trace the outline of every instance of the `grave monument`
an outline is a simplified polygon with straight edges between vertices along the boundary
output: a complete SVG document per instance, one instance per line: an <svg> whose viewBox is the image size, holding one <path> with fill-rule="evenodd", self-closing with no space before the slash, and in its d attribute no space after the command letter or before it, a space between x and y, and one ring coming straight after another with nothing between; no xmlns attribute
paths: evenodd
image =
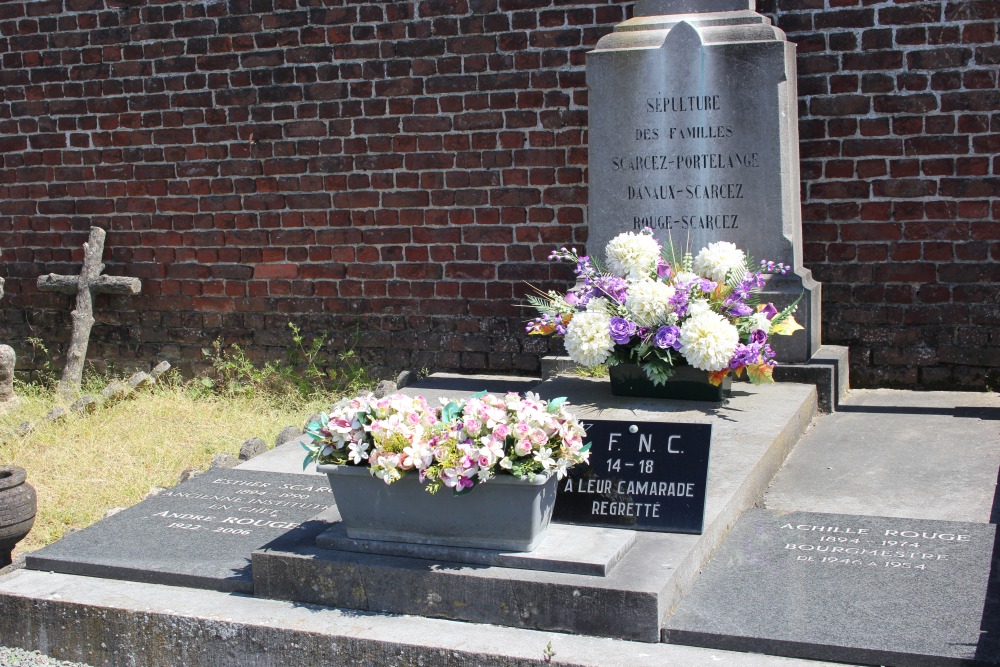
<svg viewBox="0 0 1000 667"><path fill-rule="evenodd" d="M772 276L761 297L783 308L804 294L795 318L807 331L772 342L782 363L806 363L820 347L820 285L802 265L795 48L768 19L754 11L754 0L641 0L635 5L634 16L601 40L587 58L589 105L589 254L600 257L609 239L623 232L650 229L660 242L696 252L713 241L730 241L756 259L782 262L794 269L785 276Z"/></svg>

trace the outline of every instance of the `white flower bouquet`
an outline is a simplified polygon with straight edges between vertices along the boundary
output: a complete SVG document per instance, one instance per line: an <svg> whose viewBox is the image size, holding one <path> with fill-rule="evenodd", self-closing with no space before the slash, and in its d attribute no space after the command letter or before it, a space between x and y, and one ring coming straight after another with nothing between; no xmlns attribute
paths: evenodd
<svg viewBox="0 0 1000 667"><path fill-rule="evenodd" d="M768 341L772 335L790 335L803 328L793 319L798 300L780 312L771 304L760 304L758 295L767 274L788 273L787 265L766 261L755 264L731 242L715 242L693 255L677 256L672 247L664 250L649 231L625 233L613 238L606 247L606 268L566 247L552 253L549 259L576 263L577 284L565 295L552 291L528 298L541 315L527 324L528 334L563 336L567 352L576 363L588 367L636 362L655 385L662 385L673 375L676 365L685 364L707 372L709 381L718 387L730 372L739 378L745 370L752 383L772 382L775 354Z"/></svg>
<svg viewBox="0 0 1000 667"><path fill-rule="evenodd" d="M368 467L373 475L390 484L410 472L417 474L428 492L434 493L444 487L460 493L499 474L508 474L522 478L548 477L554 474L561 479L571 466L589 459L589 444L584 445L585 430L567 410L565 397L546 401L529 392L522 398L517 392L499 396L483 392L459 402L450 401L438 408L430 406L424 398L396 394L379 399L369 394L340 401L305 428L312 441L303 445L307 452L303 468L311 462Z"/></svg>

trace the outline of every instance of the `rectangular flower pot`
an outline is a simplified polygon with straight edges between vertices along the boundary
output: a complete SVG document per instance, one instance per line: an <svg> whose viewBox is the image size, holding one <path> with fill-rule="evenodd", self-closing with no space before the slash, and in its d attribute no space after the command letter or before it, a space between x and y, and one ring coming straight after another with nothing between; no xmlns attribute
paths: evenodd
<svg viewBox="0 0 1000 667"><path fill-rule="evenodd" d="M414 470L390 485L371 475L367 467L320 464L316 470L327 475L347 534L350 538L524 552L533 550L542 540L550 520L557 492L555 475L541 482L526 481L507 475L498 476L474 487L470 492L457 496L448 488L433 494L426 492Z"/></svg>
<svg viewBox="0 0 1000 667"><path fill-rule="evenodd" d="M642 368L636 364L620 364L609 367L612 395L619 396L719 402L730 395L732 379L728 375L720 386L714 386L708 380L708 372L686 365L676 366L673 376L663 385L655 385L646 375Z"/></svg>

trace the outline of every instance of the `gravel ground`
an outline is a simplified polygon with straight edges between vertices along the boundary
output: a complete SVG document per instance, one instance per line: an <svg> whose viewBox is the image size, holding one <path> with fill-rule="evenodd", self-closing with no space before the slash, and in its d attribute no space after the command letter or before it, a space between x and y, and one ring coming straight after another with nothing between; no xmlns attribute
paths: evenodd
<svg viewBox="0 0 1000 667"><path fill-rule="evenodd" d="M67 661L58 660L44 655L37 651L31 652L16 648L11 648L0 646L0 667L91 667L83 663L78 663Z"/></svg>

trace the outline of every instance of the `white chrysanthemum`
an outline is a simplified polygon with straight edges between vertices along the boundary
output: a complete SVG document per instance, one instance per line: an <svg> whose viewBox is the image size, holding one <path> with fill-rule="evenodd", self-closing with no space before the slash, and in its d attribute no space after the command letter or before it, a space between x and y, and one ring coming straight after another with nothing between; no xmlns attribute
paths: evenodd
<svg viewBox="0 0 1000 667"><path fill-rule="evenodd" d="M756 312L749 316L749 325L750 330L761 330L765 333L770 333L771 321L767 318L767 314L760 312Z"/></svg>
<svg viewBox="0 0 1000 667"><path fill-rule="evenodd" d="M712 312L710 303L704 299L697 299L689 302L688 310L688 314L690 317L694 317L706 312Z"/></svg>
<svg viewBox="0 0 1000 667"><path fill-rule="evenodd" d="M615 344L609 333L610 317L607 313L593 311L588 311L575 314L568 325L564 341L567 352L574 362L584 366L595 366L605 362L611 354Z"/></svg>
<svg viewBox="0 0 1000 667"><path fill-rule="evenodd" d="M645 280L631 284L628 291L628 298L625 305L638 325L646 327L655 327L670 323L673 314L672 308L669 301L675 294L675 288L660 281L650 280Z"/></svg>
<svg viewBox="0 0 1000 667"><path fill-rule="evenodd" d="M638 279L647 277L654 271L661 256L660 246L654 238L647 234L636 234L632 232L626 232L615 237L606 245L606 256L608 268L617 275Z"/></svg>
<svg viewBox="0 0 1000 667"><path fill-rule="evenodd" d="M737 328L719 314L709 311L703 311L691 317L681 326L680 333L681 353L692 367L707 371L718 371L726 368L739 341L739 334Z"/></svg>
<svg viewBox="0 0 1000 667"><path fill-rule="evenodd" d="M694 273L681 271L676 274L674 278L674 282L675 284L689 287L693 283L702 277Z"/></svg>
<svg viewBox="0 0 1000 667"><path fill-rule="evenodd" d="M695 272L716 282L724 282L729 271L744 268L746 260L744 252L736 247L733 243L721 241L712 243L701 250L695 258L693 266Z"/></svg>
<svg viewBox="0 0 1000 667"><path fill-rule="evenodd" d="M598 297L590 300L586 308L587 311L607 315L610 319L610 305L608 300L603 297Z"/></svg>

